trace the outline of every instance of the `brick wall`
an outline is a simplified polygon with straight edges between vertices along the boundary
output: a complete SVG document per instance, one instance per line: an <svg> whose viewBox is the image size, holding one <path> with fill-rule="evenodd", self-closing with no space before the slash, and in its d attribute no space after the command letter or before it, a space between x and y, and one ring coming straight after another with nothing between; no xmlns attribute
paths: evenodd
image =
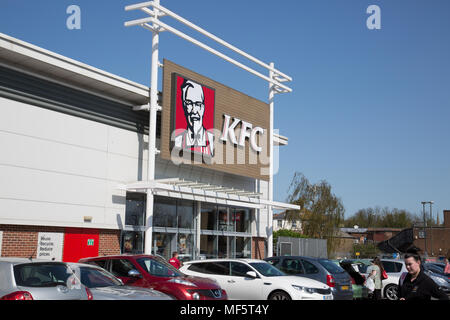
<svg viewBox="0 0 450 320"><path fill-rule="evenodd" d="M12 225L0 225L0 231L3 231L3 235L1 253L1 257L31 257L36 258L37 245L39 232L53 232L64 233L66 228L60 227L32 226ZM120 230L113 230L99 229L99 254L104 255L120 254Z"/></svg>
<svg viewBox="0 0 450 320"><path fill-rule="evenodd" d="M252 240L252 258L255 259L264 259L265 257L266 252L265 251L265 245L266 239L264 238L253 237Z"/></svg>

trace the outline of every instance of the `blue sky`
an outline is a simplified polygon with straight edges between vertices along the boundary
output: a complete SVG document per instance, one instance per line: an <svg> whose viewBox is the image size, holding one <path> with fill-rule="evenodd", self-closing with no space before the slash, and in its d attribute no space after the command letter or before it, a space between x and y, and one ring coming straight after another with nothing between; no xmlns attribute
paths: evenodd
<svg viewBox="0 0 450 320"><path fill-rule="evenodd" d="M442 210L450 208L450 18L450 2L446 0L401 0L391 1L369 0L298 0L260 1L161 0L162 5L263 61L275 63L276 68L292 77L293 93L275 96L275 128L289 138L289 145L280 149L279 171L274 178L274 200L284 201L295 170L301 172L312 182L328 180L334 193L342 199L348 217L361 208L377 206L404 209L418 214L422 209L421 201L434 200L434 215L438 210L442 220ZM145 16L139 12L126 12L123 7L140 1L80 0L42 0L38 1L2 0L0 4L0 32L143 84L150 85L151 32L138 27L125 28L123 22ZM267 102L268 83L167 32L161 34L160 58L166 58L254 97ZM81 30L70 30L66 27L67 7L74 4L81 8ZM381 30L368 30L366 8L374 4L381 8ZM221 47L190 31L169 18L165 21L216 48ZM266 72L249 61L250 66L261 72ZM232 57L239 59L234 53L223 50Z"/></svg>

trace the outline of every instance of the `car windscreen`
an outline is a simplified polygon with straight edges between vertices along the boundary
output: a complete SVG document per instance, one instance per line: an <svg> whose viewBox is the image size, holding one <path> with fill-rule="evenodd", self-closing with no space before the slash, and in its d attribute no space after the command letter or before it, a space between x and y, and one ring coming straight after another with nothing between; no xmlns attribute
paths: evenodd
<svg viewBox="0 0 450 320"><path fill-rule="evenodd" d="M138 264L146 271L152 276L163 277L180 277L185 275L169 264L159 259L157 260L147 257L137 259Z"/></svg>
<svg viewBox="0 0 450 320"><path fill-rule="evenodd" d="M324 259L320 259L319 261L318 259L319 264L323 266L329 273L333 274L337 274L345 272L345 270L331 261L329 260Z"/></svg>
<svg viewBox="0 0 450 320"><path fill-rule="evenodd" d="M67 286L68 278L74 274L64 263L31 263L29 264L21 264L14 266L14 275L17 286L34 287L49 287L61 285Z"/></svg>
<svg viewBox="0 0 450 320"><path fill-rule="evenodd" d="M96 288L114 286L119 286L124 285L119 280L112 275L105 271L96 268L88 267L80 267L79 270L80 270L81 282L83 285L89 288Z"/></svg>
<svg viewBox="0 0 450 320"><path fill-rule="evenodd" d="M254 262L249 264L264 276L269 277L282 276L287 275L273 266L266 262Z"/></svg>

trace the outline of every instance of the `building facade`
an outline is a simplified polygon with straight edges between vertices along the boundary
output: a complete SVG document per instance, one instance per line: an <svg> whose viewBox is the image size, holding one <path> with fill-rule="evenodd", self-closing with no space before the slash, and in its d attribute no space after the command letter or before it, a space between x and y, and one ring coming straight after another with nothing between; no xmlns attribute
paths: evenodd
<svg viewBox="0 0 450 320"><path fill-rule="evenodd" d="M264 108L265 104L188 70L166 61L169 84L175 84L173 88L164 87L161 96L165 104L158 114L156 129L158 151L155 167L155 180L147 181L149 153L148 145L149 113L138 108L149 103L149 88L0 33L0 177L0 257L14 256L73 261L89 256L145 252L145 234L151 228L152 252L168 258L174 250L184 259L227 257L266 257L267 239L271 234L269 209L273 207L289 208L269 200L267 175L260 174L263 170L260 159L267 148L267 111L254 113L252 108ZM210 118L210 127L206 128L207 120L203 120L205 130L198 143L188 146L190 135L171 138L171 134L184 127L188 133L190 120L197 121L195 115L191 118L182 110L177 114L177 94L184 98L182 106L198 108L209 103L214 106L215 116ZM177 92L175 75L202 85L212 91L209 102L198 103L186 98L187 94ZM207 163L230 145L233 153L240 149L245 150L242 162ZM200 163L176 162L171 158L175 149L191 156L202 155ZM155 197L150 213L146 203L148 191ZM288 139L275 135L279 146ZM232 132L238 126L244 134ZM218 135L208 141L210 132ZM251 161L252 154L256 156L256 164ZM216 147L211 155L211 143ZM184 145L177 145L180 138Z"/></svg>

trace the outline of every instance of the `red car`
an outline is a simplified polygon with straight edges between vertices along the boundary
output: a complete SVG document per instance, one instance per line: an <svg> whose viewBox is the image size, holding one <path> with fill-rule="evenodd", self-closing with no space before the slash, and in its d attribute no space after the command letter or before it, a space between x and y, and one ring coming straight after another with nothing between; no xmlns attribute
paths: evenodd
<svg viewBox="0 0 450 320"><path fill-rule="evenodd" d="M179 300L227 300L227 293L215 281L207 278L194 277L185 275L161 258L155 256L142 254L140 255L126 255L108 256L80 259L79 262L97 265L110 272L122 281L125 285L148 288L152 288L171 296Z"/></svg>

